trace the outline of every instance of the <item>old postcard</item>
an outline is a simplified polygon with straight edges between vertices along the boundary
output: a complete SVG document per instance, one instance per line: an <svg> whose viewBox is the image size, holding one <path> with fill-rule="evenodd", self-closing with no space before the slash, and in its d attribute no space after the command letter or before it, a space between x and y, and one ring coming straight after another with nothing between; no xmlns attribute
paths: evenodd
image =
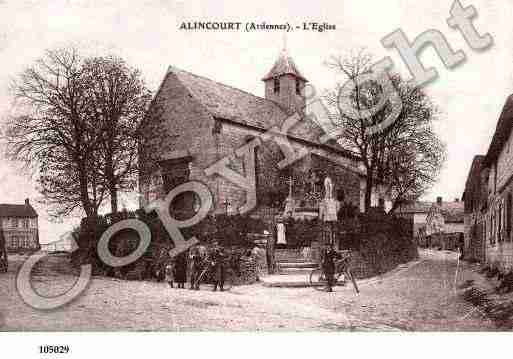
<svg viewBox="0 0 513 359"><path fill-rule="evenodd" d="M177 332L324 332L461 332L493 332L513 330L513 180L513 3L496 0L389 0L346 0L317 2L156 0L134 2L91 0L19 1L0 1L0 169L0 348L28 332L118 332L158 332L170 336ZM71 337L33 337L26 349L36 357L84 355L95 348L82 346ZM132 333L123 343L128 351L142 334ZM208 344L222 349L224 335Z"/></svg>

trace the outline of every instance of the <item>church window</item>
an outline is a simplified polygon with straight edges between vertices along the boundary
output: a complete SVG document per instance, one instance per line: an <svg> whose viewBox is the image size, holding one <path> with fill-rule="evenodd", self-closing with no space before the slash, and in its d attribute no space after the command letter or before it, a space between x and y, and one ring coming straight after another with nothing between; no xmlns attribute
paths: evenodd
<svg viewBox="0 0 513 359"><path fill-rule="evenodd" d="M274 78L274 93L279 93L280 91L280 79L278 78Z"/></svg>
<svg viewBox="0 0 513 359"><path fill-rule="evenodd" d="M500 204L498 209L497 216L497 232L498 242L501 242L502 240L502 225L503 209L501 204Z"/></svg>
<svg viewBox="0 0 513 359"><path fill-rule="evenodd" d="M507 197L506 214L505 212L506 220L506 235L509 240L511 233L511 229L512 201L512 195L510 192Z"/></svg>
<svg viewBox="0 0 513 359"><path fill-rule="evenodd" d="M297 95L301 95L301 90L300 81L298 80L296 80L296 93Z"/></svg>
<svg viewBox="0 0 513 359"><path fill-rule="evenodd" d="M259 188L259 177L260 173L259 162L259 153L258 151L259 147L258 145L254 147L254 167L255 185L257 197L257 202L258 200ZM242 162L242 168L243 172L246 176L250 175L247 172L249 169L246 168L246 164L244 160ZM248 144L255 139L253 136L247 136L244 140L246 144Z"/></svg>

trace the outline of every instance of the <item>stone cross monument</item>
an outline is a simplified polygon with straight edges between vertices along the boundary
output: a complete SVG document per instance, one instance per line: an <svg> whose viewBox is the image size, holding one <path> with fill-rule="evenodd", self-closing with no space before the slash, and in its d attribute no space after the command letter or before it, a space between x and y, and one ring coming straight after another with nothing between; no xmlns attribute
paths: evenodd
<svg viewBox="0 0 513 359"><path fill-rule="evenodd" d="M332 181L330 177L326 177L324 181L324 185L325 193L324 198L321 203L319 209L319 217L325 224L323 227L323 246L330 246L334 245L333 223L337 220L337 215L340 208L340 204L339 201L333 198L334 187Z"/></svg>

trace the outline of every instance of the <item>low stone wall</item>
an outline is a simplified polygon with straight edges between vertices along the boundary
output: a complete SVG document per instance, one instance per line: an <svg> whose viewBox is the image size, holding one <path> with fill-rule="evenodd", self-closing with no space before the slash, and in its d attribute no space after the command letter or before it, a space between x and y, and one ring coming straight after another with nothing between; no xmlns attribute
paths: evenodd
<svg viewBox="0 0 513 359"><path fill-rule="evenodd" d="M256 262L256 268L257 276L259 277L264 276L268 274L268 268L266 250L262 248L258 247L257 247L252 250L252 255Z"/></svg>
<svg viewBox="0 0 513 359"><path fill-rule="evenodd" d="M311 262L314 258L312 251L310 247L301 247L299 248L281 248L275 249L275 260L278 262Z"/></svg>
<svg viewBox="0 0 513 359"><path fill-rule="evenodd" d="M351 256L350 266L351 272L357 279L368 278L374 276L375 274L374 270L359 252L353 252Z"/></svg>
<svg viewBox="0 0 513 359"><path fill-rule="evenodd" d="M502 272L507 272L513 269L513 242L497 242L492 245L487 240L486 249L486 263L492 267L499 269Z"/></svg>
<svg viewBox="0 0 513 359"><path fill-rule="evenodd" d="M245 257L240 260L239 269L239 276L235 279L233 284L238 285L249 284L253 284L258 280L259 276L258 261L253 257Z"/></svg>
<svg viewBox="0 0 513 359"><path fill-rule="evenodd" d="M351 268L357 278L366 278L385 273L398 265L418 258L417 244L413 234L412 219L405 219L383 214L363 214L354 219L334 224L334 230L337 240L339 250L350 250L352 254ZM306 246L287 248L275 248L275 262L318 262L321 243L311 240L309 250ZM308 238L319 237L320 224L310 227L311 232ZM304 229L308 226L300 226L296 222L294 226Z"/></svg>

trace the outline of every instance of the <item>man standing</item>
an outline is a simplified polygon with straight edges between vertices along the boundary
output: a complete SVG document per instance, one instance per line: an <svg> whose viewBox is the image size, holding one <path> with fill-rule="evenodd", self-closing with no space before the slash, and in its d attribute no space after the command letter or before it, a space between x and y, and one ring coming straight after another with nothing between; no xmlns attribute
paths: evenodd
<svg viewBox="0 0 513 359"><path fill-rule="evenodd" d="M335 261L337 256L336 252L331 245L325 251L323 258L322 265L322 269L326 278L327 284L326 292L331 292L333 291L332 287L336 284L334 283L335 265Z"/></svg>
<svg viewBox="0 0 513 359"><path fill-rule="evenodd" d="M186 252L181 252L183 253L178 254L175 259L174 274L174 279L178 286L178 288L184 288L184 285L186 281L187 267L187 259Z"/></svg>
<svg viewBox="0 0 513 359"><path fill-rule="evenodd" d="M212 253L212 263L214 275L214 286L213 291L216 291L219 285L220 292L224 290L224 284L225 280L226 270L225 256L224 249L216 243L214 249Z"/></svg>
<svg viewBox="0 0 513 359"><path fill-rule="evenodd" d="M0 228L0 272L7 272L8 270L8 260L5 242L3 232Z"/></svg>
<svg viewBox="0 0 513 359"><path fill-rule="evenodd" d="M191 260L192 264L191 266L190 289L199 290L199 284L198 280L201 273L202 267L202 258L199 252L198 248L194 248L191 252Z"/></svg>

